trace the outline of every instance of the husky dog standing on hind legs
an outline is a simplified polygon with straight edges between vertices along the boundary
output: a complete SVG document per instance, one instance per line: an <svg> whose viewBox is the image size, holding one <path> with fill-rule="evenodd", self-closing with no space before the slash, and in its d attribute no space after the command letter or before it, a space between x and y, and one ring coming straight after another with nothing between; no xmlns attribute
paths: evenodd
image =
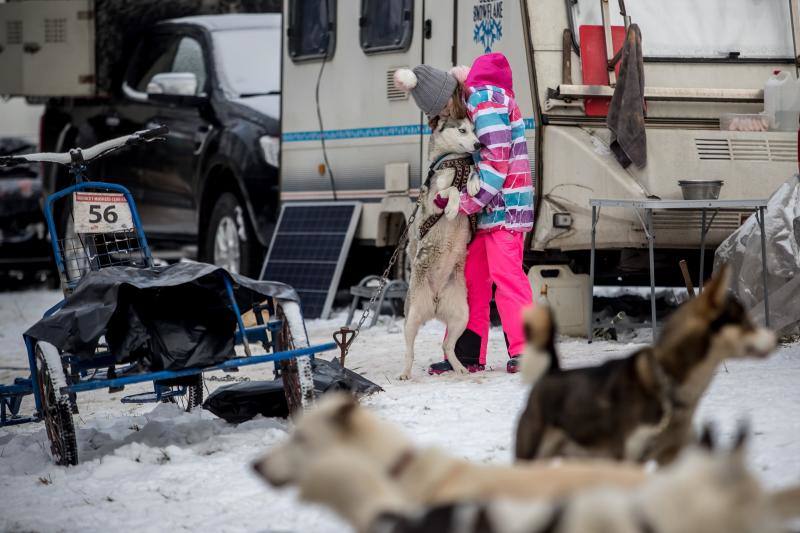
<svg viewBox="0 0 800 533"><path fill-rule="evenodd" d="M448 333L441 347L456 372L463 374L468 372L455 355L455 344L466 328L469 316L464 268L467 246L471 235L470 218L458 215L460 188L467 187L468 191L476 191L479 179L474 171L471 153L481 147L471 122L467 119L446 118L434 123L430 144L429 157L431 164L428 180L420 189L420 207L414 223L409 231L408 253L411 260L411 275L405 305L405 340L406 344L405 365L399 379L409 379L414 358L414 343L420 327L434 318L446 323ZM447 205L443 208L435 204L437 196L447 199Z"/></svg>

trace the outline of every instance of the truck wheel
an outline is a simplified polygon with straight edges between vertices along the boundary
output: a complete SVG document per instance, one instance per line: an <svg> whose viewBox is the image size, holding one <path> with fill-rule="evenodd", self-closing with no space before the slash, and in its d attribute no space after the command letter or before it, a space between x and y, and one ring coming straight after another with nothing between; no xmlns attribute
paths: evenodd
<svg viewBox="0 0 800 533"><path fill-rule="evenodd" d="M257 241L243 207L237 197L231 193L224 193L218 199L211 213L208 226L205 234L204 261L226 268L229 272L247 275L252 275L260 246Z"/></svg>

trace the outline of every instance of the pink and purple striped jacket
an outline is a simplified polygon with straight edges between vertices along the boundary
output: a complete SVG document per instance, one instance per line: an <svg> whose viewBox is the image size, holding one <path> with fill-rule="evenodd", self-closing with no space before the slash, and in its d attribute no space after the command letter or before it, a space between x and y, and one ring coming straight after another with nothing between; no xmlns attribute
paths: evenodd
<svg viewBox="0 0 800 533"><path fill-rule="evenodd" d="M477 135L483 147L474 157L481 180L480 191L473 197L465 191L461 195L460 210L466 214L478 213L478 231L501 229L522 232L530 231L533 226L533 203L534 197L526 142L524 120L514 99L510 65L503 54L494 53L481 56L476 59L465 82L468 94L467 107L471 119L475 125Z"/></svg>

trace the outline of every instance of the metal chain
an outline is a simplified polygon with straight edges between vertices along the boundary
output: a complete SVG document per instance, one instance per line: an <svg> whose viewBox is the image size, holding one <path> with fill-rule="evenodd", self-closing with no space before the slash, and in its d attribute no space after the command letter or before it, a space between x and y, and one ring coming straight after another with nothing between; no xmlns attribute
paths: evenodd
<svg viewBox="0 0 800 533"><path fill-rule="evenodd" d="M388 281L391 270L405 246L410 228L412 227L421 203L421 193L417 202L409 218L405 228L399 239L398 244L389 260L388 264L381 277L379 283L363 313L359 320L350 344L356 339L374 304Z"/></svg>
<svg viewBox="0 0 800 533"><path fill-rule="evenodd" d="M408 239L408 235L409 231L412 227L422 202L423 196L422 191L420 191L415 206L399 239L398 244L390 258L389 262L381 277L378 285L372 295L359 320L355 330L352 330L347 326L341 328L333 334L334 341L341 350L341 363L344 367L344 360L349 351L350 347L359 335L362 327L372 309L375 302L383 290L389 278L390 272L396 262ZM426 188L434 174L435 169L441 166L441 163L452 153L447 153L440 157L431 166L425 184ZM348 337L351 333L352 337Z"/></svg>
<svg viewBox="0 0 800 533"><path fill-rule="evenodd" d="M398 244L389 260L388 264L381 277L379 283L376 287L357 324L355 330L351 330L346 326L342 328L334 334L334 340L339 346L342 353L342 363L351 346L359 335L362 327L365 322L377 299L383 290L389 278L391 270L396 262L408 239L408 235L409 231L412 227L422 201L422 193L418 197L417 202L408 220L405 228L399 239ZM336 333L340 333L341 339L337 338ZM348 340L346 334L353 334Z"/></svg>

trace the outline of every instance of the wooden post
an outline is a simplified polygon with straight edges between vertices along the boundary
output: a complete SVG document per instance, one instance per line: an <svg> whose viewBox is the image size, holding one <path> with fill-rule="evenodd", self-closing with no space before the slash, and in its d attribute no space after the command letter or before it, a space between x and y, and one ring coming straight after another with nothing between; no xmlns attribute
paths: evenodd
<svg viewBox="0 0 800 533"><path fill-rule="evenodd" d="M686 287L690 298L695 298L695 293L693 285L686 261L684 260L680 260L679 264Z"/></svg>
<svg viewBox="0 0 800 533"><path fill-rule="evenodd" d="M610 14L609 0L601 0L602 23L603 23L605 43L606 53L606 62L609 78L609 85L614 88L616 84L616 76L614 66L610 66L610 62L614 56L614 48L612 36Z"/></svg>
<svg viewBox="0 0 800 533"><path fill-rule="evenodd" d="M572 85L571 66L572 44L572 33L570 29L564 29L562 37L562 84Z"/></svg>

